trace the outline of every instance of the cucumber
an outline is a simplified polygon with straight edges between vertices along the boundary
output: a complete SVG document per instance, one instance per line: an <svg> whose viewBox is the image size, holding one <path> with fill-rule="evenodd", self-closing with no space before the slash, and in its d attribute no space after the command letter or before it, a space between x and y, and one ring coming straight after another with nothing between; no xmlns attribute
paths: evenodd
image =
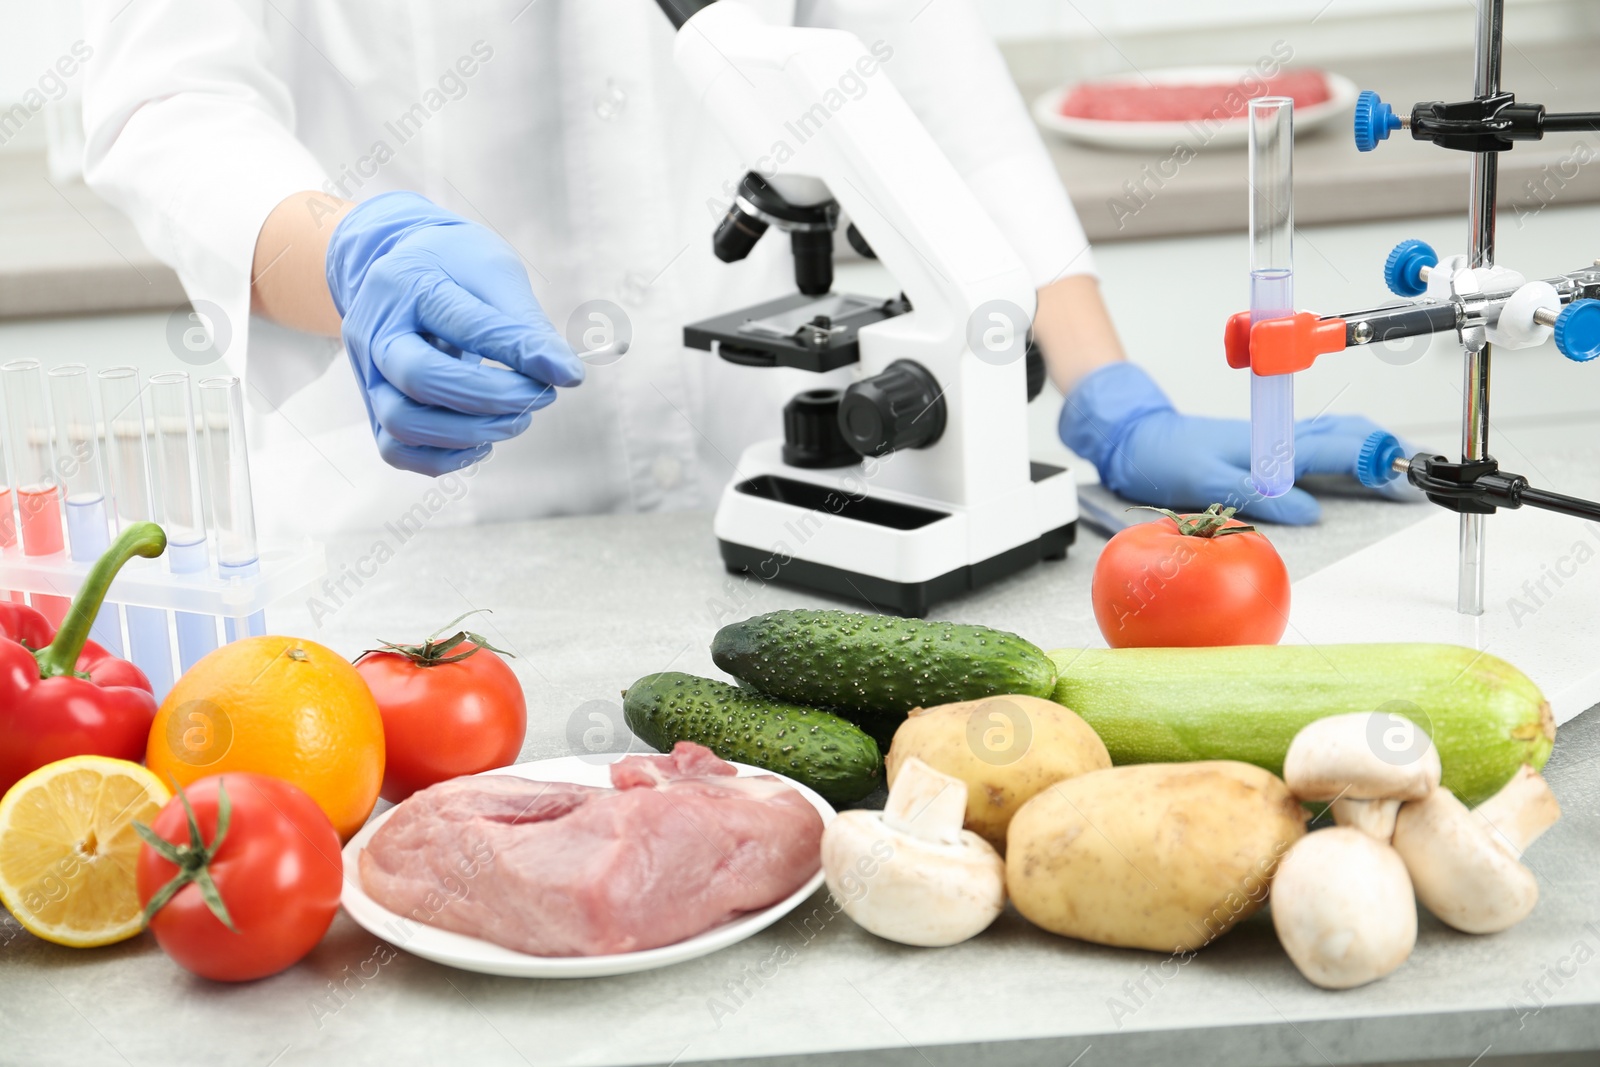
<svg viewBox="0 0 1600 1067"><path fill-rule="evenodd" d="M1303 726L1319 718L1347 712L1389 711L1410 719L1431 736L1443 762L1443 785L1471 806L1493 795L1525 763L1541 769L1550 754L1556 727L1547 701L1529 677L1501 659L1466 647L1438 644L1356 644L1323 646L1246 646L1203 648L1067 649L1050 652L1060 674L1053 698L1078 714L1101 736L1115 764L1231 759L1252 763L1279 775L1290 741Z"/></svg>
<svg viewBox="0 0 1600 1067"><path fill-rule="evenodd" d="M911 709L1005 694L1050 698L1055 687L1056 669L1043 651L1017 635L987 627L831 610L796 609L773 612L722 627L714 637L711 650L714 663L748 687L774 697L832 709L876 735L890 735Z"/></svg>
<svg viewBox="0 0 1600 1067"><path fill-rule="evenodd" d="M809 786L832 804L849 803L869 795L883 783L884 765L879 749L872 738L851 723L827 711L777 700L729 684L676 672L645 675L624 692L624 719L631 732L663 753L677 742L685 739L705 746L721 757L774 771Z"/></svg>

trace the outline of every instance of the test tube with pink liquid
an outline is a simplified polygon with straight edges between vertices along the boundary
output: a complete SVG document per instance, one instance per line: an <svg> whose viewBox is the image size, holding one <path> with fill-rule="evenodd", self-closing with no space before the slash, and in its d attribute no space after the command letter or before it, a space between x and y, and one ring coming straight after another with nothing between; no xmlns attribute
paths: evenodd
<svg viewBox="0 0 1600 1067"><path fill-rule="evenodd" d="M17 526L16 507L9 464L7 462L7 448L0 433L0 554L8 554L14 551L17 545ZM24 594L0 589L0 602L25 602Z"/></svg>
<svg viewBox="0 0 1600 1067"><path fill-rule="evenodd" d="M13 483L19 518L18 528L24 556L44 556L62 553L64 544L60 489L54 461L53 428L47 404L42 365L37 359L19 359L0 366L0 380L4 387L10 437ZM70 607L70 597L31 594L31 602L56 628L60 626Z"/></svg>

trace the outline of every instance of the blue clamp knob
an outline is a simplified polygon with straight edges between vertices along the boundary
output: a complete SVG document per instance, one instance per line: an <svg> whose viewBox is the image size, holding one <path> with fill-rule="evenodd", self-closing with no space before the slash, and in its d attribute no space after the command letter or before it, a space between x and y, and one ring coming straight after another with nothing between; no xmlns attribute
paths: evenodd
<svg viewBox="0 0 1600 1067"><path fill-rule="evenodd" d="M1376 92L1364 90L1359 93L1354 114L1354 131L1356 145L1361 152L1369 152L1375 149L1380 141L1387 140L1391 132L1400 128L1402 123L1391 107L1380 99Z"/></svg>
<svg viewBox="0 0 1600 1067"><path fill-rule="evenodd" d="M1600 356L1600 300L1590 299L1579 299L1566 306L1560 313L1554 326L1554 341L1561 354L1574 362L1587 362Z"/></svg>
<svg viewBox="0 0 1600 1067"><path fill-rule="evenodd" d="M1415 297L1423 294L1427 287L1420 274L1422 267L1435 267L1439 262L1437 254L1427 243L1416 239L1409 239L1399 243L1388 256L1384 266L1384 280L1391 292L1404 297Z"/></svg>
<svg viewBox="0 0 1600 1067"><path fill-rule="evenodd" d="M1382 430L1372 432L1361 444L1356 463L1356 476L1363 486L1373 489L1379 488L1398 477L1398 472L1393 469L1394 460L1403 456L1404 452L1397 438Z"/></svg>

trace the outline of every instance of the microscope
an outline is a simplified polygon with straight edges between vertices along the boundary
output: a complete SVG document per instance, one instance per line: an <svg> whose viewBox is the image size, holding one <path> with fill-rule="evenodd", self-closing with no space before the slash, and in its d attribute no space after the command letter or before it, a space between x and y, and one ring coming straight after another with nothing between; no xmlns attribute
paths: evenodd
<svg viewBox="0 0 1600 1067"><path fill-rule="evenodd" d="M819 373L853 365L855 379L846 389L809 389L792 398L783 410L783 436L747 447L719 501L713 525L727 569L865 604L878 611L920 617L933 605L1067 552L1076 530L1077 492L1067 469L1030 461L1025 407L1043 386L1045 368L1027 338L1035 303L1034 287L1020 260L893 85L882 76L860 97L842 98L835 88L842 74L873 69L877 61L850 32L770 24L737 0L657 0L677 28L675 62L749 167L712 239L720 260L742 260L770 228L789 234L797 292L686 326L685 344L743 366L799 368ZM841 213L849 217L846 237L859 253L882 262L902 291L889 300L833 292L832 252Z"/></svg>

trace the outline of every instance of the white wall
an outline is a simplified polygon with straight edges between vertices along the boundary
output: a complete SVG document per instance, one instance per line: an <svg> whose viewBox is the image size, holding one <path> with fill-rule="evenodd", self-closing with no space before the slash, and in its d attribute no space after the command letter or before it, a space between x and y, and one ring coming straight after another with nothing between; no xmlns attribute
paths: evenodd
<svg viewBox="0 0 1600 1067"><path fill-rule="evenodd" d="M979 0L987 24L999 38L1013 40L1049 37L1078 37L1198 27L1210 28L1232 24L1260 22L1307 22L1329 16L1343 20L1381 12L1386 15L1442 10L1457 11L1472 0L1214 0L1208 3L1184 0ZM1529 6L1549 0L1509 0L1509 6Z"/></svg>

